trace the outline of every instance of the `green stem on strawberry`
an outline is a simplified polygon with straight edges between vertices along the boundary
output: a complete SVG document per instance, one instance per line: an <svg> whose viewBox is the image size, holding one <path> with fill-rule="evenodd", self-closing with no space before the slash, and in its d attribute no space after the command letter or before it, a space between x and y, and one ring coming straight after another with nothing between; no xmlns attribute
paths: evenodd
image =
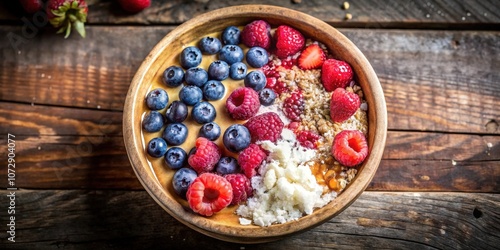
<svg viewBox="0 0 500 250"><path fill-rule="evenodd" d="M84 38L86 34L84 24L86 22L88 9L85 1L81 0L53 0L48 2L47 8L47 12L51 25L59 29L57 32L58 34L65 33L65 38L69 37L72 29L74 29Z"/></svg>

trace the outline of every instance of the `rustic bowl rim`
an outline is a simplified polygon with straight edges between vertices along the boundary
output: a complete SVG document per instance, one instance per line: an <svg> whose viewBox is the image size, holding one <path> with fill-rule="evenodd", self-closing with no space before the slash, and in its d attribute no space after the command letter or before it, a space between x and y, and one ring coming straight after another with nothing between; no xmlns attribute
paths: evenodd
<svg viewBox="0 0 500 250"><path fill-rule="evenodd" d="M133 169L139 180L146 190L157 203L172 216L187 226L208 236L227 241L241 243L255 243L276 240L288 235L302 231L325 222L341 212L357 199L369 184L375 173L381 160L386 139L387 129L387 112L383 90L373 68L360 50L346 37L333 27L318 19L307 14L287 8L268 5L242 5L218 9L199 15L180 25L166 35L151 51L140 66L131 83L124 106L123 123L123 137L127 153ZM238 17L268 19L280 19L295 23L290 26L307 27L314 30L309 32L314 33L318 32L335 38L332 42L349 51L352 56L348 61L358 76L367 79L362 90L371 92L373 97L369 103L369 109L375 109L369 115L370 153L358 174L347 189L332 202L308 216L303 217L297 221L265 227L216 225L208 218L203 217L182 209L178 203L170 199L158 181L152 181L149 173L153 171L149 166L142 147L140 122L135 115L138 103L143 101L142 96L138 96L137 91L146 84L143 80L149 74L148 70L171 42L192 28L200 26L230 18L234 19Z"/></svg>

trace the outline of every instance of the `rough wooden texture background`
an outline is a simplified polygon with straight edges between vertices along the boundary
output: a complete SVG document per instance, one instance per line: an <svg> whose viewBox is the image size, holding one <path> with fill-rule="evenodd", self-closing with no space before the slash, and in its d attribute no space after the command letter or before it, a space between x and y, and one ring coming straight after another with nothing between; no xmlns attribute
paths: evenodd
<svg viewBox="0 0 500 250"><path fill-rule="evenodd" d="M497 0L463 1L453 0L399 1L363 0L350 2L349 11L340 7L343 1L319 0L303 0L298 5L289 1L157 0L150 8L136 15L129 15L120 10L115 1L89 0L89 20L86 39L74 35L67 39L54 34L53 28L37 26L28 31L27 22L33 22L33 17L24 15L15 1L0 1L0 140L5 142L8 133L16 135L16 184L21 190L16 193L18 210L16 243L10 244L2 237L0 244L1 249L39 249L150 248L189 249L200 246L204 249L294 249L298 247L310 249L338 248L457 249L495 249L500 243L500 107L500 4ZM284 6L313 15L336 27L356 44L372 64L380 79L387 101L389 131L384 156L376 175L364 194L341 214L321 226L277 242L255 245L241 245L223 242L202 235L179 223L160 208L143 189L132 170L124 149L121 124L123 103L131 79L143 59L160 39L181 23L207 11L227 6L254 3ZM0 176L0 204L8 204L6 168L2 166ZM7 152L7 143L1 143L0 152ZM353 19L344 21L345 13L352 13ZM17 36L24 40L16 44L11 39ZM0 161L6 163L4 153ZM2 216L1 225L7 223Z"/></svg>

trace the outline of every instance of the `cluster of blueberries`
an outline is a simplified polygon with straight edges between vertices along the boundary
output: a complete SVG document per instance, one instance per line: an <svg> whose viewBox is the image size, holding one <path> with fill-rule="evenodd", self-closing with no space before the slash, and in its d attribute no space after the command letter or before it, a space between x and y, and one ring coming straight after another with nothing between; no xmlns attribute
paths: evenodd
<svg viewBox="0 0 500 250"><path fill-rule="evenodd" d="M188 129L183 123L188 115L188 106L192 106L191 115L192 119L202 125L197 135L212 140L217 140L221 134L221 127L215 121L216 111L210 101L220 100L225 95L225 88L221 81L230 78L236 80L243 80L245 86L256 90L259 94L259 100L262 105L268 106L274 103L276 95L272 89L266 88L266 77L262 71L255 70L248 73L247 65L243 63L244 51L238 45L240 41L240 30L234 26L229 26L222 33L222 41L214 37L205 37L200 40L197 46L189 46L183 49L180 55L180 66L170 66L163 72L163 82L168 87L178 87L185 83L179 93L179 100L172 101L168 107L169 97L166 91L161 88L151 90L146 97L146 104L150 110L143 119L142 128L147 132L159 132L167 124L161 136L152 139L148 144L147 151L150 156L158 158L164 156L167 166L174 170L181 169L174 176L173 184L175 191L182 195L186 190L183 180L192 178L195 173L192 169L182 168L186 163L189 156L183 149L177 146L185 142L188 134ZM231 152L238 152L250 145L250 135L247 129L242 125L236 124L229 127L223 135L223 143ZM246 54L246 61L252 68L260 68L268 63L269 58L266 50L260 47L251 47ZM238 165L236 160L231 157L222 157L215 169L220 175L237 171ZM218 55L218 60L213 61L206 70L200 67L203 54ZM165 116L158 111L167 107Z"/></svg>

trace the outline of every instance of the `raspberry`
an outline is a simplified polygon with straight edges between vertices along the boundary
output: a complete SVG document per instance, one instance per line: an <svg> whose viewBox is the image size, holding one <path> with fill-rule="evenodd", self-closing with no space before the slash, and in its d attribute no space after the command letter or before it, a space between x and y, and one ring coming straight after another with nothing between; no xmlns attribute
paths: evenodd
<svg viewBox="0 0 500 250"><path fill-rule="evenodd" d="M333 59L328 59L323 63L322 68L321 77L322 83L324 87L328 92L333 91L337 88L343 88L347 87L353 78L353 72L351 66L346 62Z"/></svg>
<svg viewBox="0 0 500 250"><path fill-rule="evenodd" d="M332 94L330 106L330 116L333 122L342 122L346 120L354 114L360 106L360 100L359 96L355 93L347 91L342 88L337 88Z"/></svg>
<svg viewBox="0 0 500 250"><path fill-rule="evenodd" d="M303 35L298 31L291 27L284 25L280 25L276 30L274 35L274 39L276 42L276 50L275 54L280 58L285 58L289 56L293 55L302 50L305 44L305 39Z"/></svg>
<svg viewBox="0 0 500 250"><path fill-rule="evenodd" d="M283 111L286 116L287 117L292 121L300 121L300 115L303 113L305 106L304 100L301 92L300 91L296 91L292 93L291 94L291 95L284 100L283 107Z"/></svg>
<svg viewBox="0 0 500 250"><path fill-rule="evenodd" d="M224 176L229 182L232 186L233 196L232 200L231 205L235 205L245 201L247 200L247 198L251 197L253 193L253 190L251 186L250 181L244 174L229 174Z"/></svg>
<svg viewBox="0 0 500 250"><path fill-rule="evenodd" d="M348 167L353 167L363 162L368 154L368 148L366 140L364 134L357 130L343 130L336 135L333 142L332 149L332 154L337 161L341 164Z"/></svg>
<svg viewBox="0 0 500 250"><path fill-rule="evenodd" d="M253 117L246 122L243 126L247 127L251 135L252 141L253 142L267 140L274 142L276 142L280 136L284 126L284 124L276 113L272 112L267 112L260 115Z"/></svg>
<svg viewBox="0 0 500 250"><path fill-rule="evenodd" d="M246 120L255 115L260 107L260 103L258 93L254 90L248 87L240 87L232 92L226 101L226 108L229 114L233 119L240 120Z"/></svg>
<svg viewBox="0 0 500 250"><path fill-rule="evenodd" d="M188 202L191 209L197 213L206 216L211 216L228 206L232 202L233 194L231 183L223 177L212 173L204 173L196 178L189 187L186 196Z"/></svg>
<svg viewBox="0 0 500 250"><path fill-rule="evenodd" d="M266 49L266 50L270 48L272 39L270 32L271 28L269 24L262 20L256 20L246 25L241 33L241 39L243 44L249 47L253 47L257 46Z"/></svg>
<svg viewBox="0 0 500 250"><path fill-rule="evenodd" d="M246 177L250 178L256 175L257 173L257 169L261 164L266 157L266 153L256 144L250 144L247 148L240 152L239 156L238 157L238 163L246 176Z"/></svg>
<svg viewBox="0 0 500 250"><path fill-rule="evenodd" d="M221 156L221 152L218 146L213 142L203 137L196 138L195 147L195 152L189 156L188 161L189 165L199 174L212 171L219 160Z"/></svg>
<svg viewBox="0 0 500 250"><path fill-rule="evenodd" d="M299 142L301 146L312 149L316 149L317 148L317 144L316 144L319 138L319 135L312 131L299 131L297 135L297 139Z"/></svg>

